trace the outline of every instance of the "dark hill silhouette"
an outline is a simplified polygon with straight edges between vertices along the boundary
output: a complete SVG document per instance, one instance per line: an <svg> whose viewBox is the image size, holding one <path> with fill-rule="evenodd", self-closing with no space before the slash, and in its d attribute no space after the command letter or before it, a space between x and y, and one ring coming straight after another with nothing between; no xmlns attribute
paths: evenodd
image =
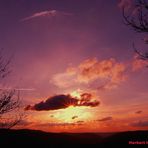
<svg viewBox="0 0 148 148"><path fill-rule="evenodd" d="M117 145L122 147L123 146L138 147L148 146L148 144L138 145L129 145L128 142L131 141L148 141L148 131L130 131L126 132L110 133L49 133L41 131L35 130L29 130L25 129L21 130L14 130L0 129L0 145L11 146L37 146L48 147L56 145L78 145L83 144L87 145L91 144L98 145L102 145L107 146L105 145L112 146L117 146Z"/></svg>

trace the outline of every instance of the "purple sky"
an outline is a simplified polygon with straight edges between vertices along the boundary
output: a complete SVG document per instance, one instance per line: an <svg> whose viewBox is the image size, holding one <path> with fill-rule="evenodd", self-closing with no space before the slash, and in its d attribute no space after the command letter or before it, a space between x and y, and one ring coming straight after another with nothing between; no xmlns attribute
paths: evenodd
<svg viewBox="0 0 148 148"><path fill-rule="evenodd" d="M12 72L6 80L6 86L11 87L25 89L34 89L30 90L22 91L21 95L24 100L31 103L36 102L41 98L46 98L52 95L66 92L70 89L66 90L55 85L52 80L55 75L62 73L64 73L69 66L76 67L85 60L90 59L97 58L98 61L107 60L113 57L118 62L127 65L133 60L134 54L132 43L134 42L141 47L143 43L142 41L142 37L124 24L121 10L118 6L119 1L113 0L108 1L100 0L24 0L0 0L0 48L4 48L4 53L8 58L13 54L12 64ZM129 66L126 71L126 75L128 75L128 79L121 83L117 88L113 89L99 91L97 92L105 105L110 106L113 108L121 105L124 109L127 104L137 104L143 101L147 103L147 99L148 93L147 94L148 83L147 79L148 69L144 68L134 72L131 71ZM92 90L101 85L96 82L89 84ZM74 89L82 89L75 86L74 86ZM84 90L86 86L80 85Z"/></svg>

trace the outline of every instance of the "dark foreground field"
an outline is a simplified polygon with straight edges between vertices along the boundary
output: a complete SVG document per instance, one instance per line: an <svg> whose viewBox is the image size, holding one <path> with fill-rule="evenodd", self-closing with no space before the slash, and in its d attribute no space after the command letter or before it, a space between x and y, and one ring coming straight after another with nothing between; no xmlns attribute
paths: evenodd
<svg viewBox="0 0 148 148"><path fill-rule="evenodd" d="M29 146L27 147L33 146L52 147L55 145L66 145L70 146L77 145L88 145L107 146L117 146L140 147L144 147L142 146L148 147L148 142L146 145L146 141L148 141L148 131L133 131L114 133L48 133L40 131L32 130L25 130L27 129L21 130L8 130L0 129L0 146L8 146L9 144L9 147L18 146L22 147L25 146ZM136 142L144 142L145 140L145 143L133 144L128 145L129 141Z"/></svg>

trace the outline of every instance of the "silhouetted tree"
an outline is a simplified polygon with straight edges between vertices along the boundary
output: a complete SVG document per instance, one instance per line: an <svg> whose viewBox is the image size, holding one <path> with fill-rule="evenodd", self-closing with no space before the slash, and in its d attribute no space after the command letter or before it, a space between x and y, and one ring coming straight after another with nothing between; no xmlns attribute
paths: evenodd
<svg viewBox="0 0 148 148"><path fill-rule="evenodd" d="M139 33L143 33L147 34L148 32L148 1L144 0L135 0L135 2L132 8L127 11L126 10L125 12L126 8L123 8L123 17L126 25L130 26L132 29ZM144 60L148 60L148 52L142 52L134 46L134 45L133 43L133 47L135 51L139 57L140 59ZM147 44L148 44L148 38L144 38L144 43Z"/></svg>
<svg viewBox="0 0 148 148"><path fill-rule="evenodd" d="M20 100L19 93L17 95L16 92L17 91L9 89L1 88L0 91L0 128L11 128L17 124L21 119L21 113L20 115L14 114L12 112L18 109L19 109L20 104ZM9 69L10 61L11 60L4 60L2 53L0 53L0 80L1 80L5 77L10 73L10 67Z"/></svg>

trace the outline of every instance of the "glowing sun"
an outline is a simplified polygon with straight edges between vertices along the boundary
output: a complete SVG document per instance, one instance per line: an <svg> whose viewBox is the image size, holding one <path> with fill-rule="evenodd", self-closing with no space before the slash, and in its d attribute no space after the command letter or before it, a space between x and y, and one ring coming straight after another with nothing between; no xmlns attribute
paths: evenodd
<svg viewBox="0 0 148 148"><path fill-rule="evenodd" d="M81 120L86 121L89 119L90 119L91 115L91 113L87 111L87 107L81 107L83 106L79 107L69 106L69 107L60 111L61 112L56 113L55 117L60 121L70 123L76 122Z"/></svg>

